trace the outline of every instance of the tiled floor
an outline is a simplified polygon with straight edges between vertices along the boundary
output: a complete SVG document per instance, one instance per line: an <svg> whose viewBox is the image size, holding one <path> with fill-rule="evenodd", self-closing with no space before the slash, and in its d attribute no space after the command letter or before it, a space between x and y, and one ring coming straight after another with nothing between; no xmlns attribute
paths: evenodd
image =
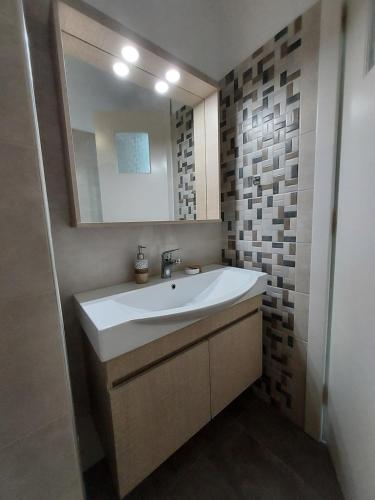
<svg viewBox="0 0 375 500"><path fill-rule="evenodd" d="M343 499L326 447L310 438L286 419L282 418L278 412L253 396L249 389L187 443L126 497L127 500L233 500L237 499L264 500L316 500L320 499L333 500ZM115 500L116 496L110 482L105 462L102 461L87 472L85 478L88 500Z"/></svg>

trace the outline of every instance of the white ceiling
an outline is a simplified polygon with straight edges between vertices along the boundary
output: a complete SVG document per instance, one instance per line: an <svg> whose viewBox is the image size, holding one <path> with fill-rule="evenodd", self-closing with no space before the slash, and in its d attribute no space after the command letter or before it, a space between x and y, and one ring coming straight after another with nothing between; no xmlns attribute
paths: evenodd
<svg viewBox="0 0 375 500"><path fill-rule="evenodd" d="M214 79L218 80L247 57L287 24L314 4L316 0L85 0L90 4L171 53Z"/></svg>

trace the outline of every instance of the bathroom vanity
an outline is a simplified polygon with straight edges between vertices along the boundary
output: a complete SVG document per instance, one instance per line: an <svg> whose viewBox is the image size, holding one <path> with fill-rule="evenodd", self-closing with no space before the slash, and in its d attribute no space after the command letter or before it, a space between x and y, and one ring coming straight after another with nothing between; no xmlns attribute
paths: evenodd
<svg viewBox="0 0 375 500"><path fill-rule="evenodd" d="M120 498L129 492L259 377L262 371L262 356L260 296L264 291L266 274L239 269L216 267L197 276L187 277L178 272L173 280L152 279L149 284L136 289L137 285L131 284L76 295L78 315L87 336L86 345L94 418L117 485ZM97 308L102 312L115 301L128 317L137 313L138 317L128 322L117 314L117 325L100 323ZM118 333L122 329L122 344L117 340L117 348L123 353L113 357L95 337L108 335L108 340L114 331ZM143 290L148 299L143 310L138 306ZM156 304L151 311L147 309L153 294ZM139 334L138 346L136 340L129 341L135 331ZM172 301L169 291L181 294Z"/></svg>
<svg viewBox="0 0 375 500"><path fill-rule="evenodd" d="M54 45L66 155L72 226L83 228L117 227L121 224L182 224L220 222L219 113L219 88L217 83L118 23L81 2L55 0L53 12ZM76 295L78 317L85 333L93 411L99 433L121 497L130 491L261 375L262 358L260 296L265 290L266 274L243 269L216 267L194 276L176 275L172 280L170 249L162 258L162 277L171 279L151 279L146 285L128 284Z"/></svg>

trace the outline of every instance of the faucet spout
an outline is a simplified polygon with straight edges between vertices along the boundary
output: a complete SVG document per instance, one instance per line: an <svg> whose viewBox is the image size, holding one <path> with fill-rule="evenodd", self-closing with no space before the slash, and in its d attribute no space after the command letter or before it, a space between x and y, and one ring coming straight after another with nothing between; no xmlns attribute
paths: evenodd
<svg viewBox="0 0 375 500"><path fill-rule="evenodd" d="M182 262L182 258L172 258L172 253L179 250L178 248L176 249L172 249L164 251L161 255L161 278L166 279L170 279L172 276L172 269L173 265L178 264Z"/></svg>

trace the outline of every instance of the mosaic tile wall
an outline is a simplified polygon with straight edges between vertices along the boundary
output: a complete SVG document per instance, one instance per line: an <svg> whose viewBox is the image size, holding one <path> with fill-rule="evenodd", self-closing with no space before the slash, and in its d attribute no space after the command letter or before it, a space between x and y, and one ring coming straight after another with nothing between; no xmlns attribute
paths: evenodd
<svg viewBox="0 0 375 500"><path fill-rule="evenodd" d="M175 165L177 168L178 181L177 186L177 220L192 220L196 219L196 200L195 177L194 142L193 115L193 108L184 105L182 108L175 112L173 126L175 127L174 136L176 139L176 154Z"/></svg>
<svg viewBox="0 0 375 500"><path fill-rule="evenodd" d="M317 61L318 48L319 4L283 29L239 66L226 75L221 84L221 205L223 225L223 262L229 265L262 271L269 274L267 290L263 298L263 376L256 389L261 396L276 405L298 424L303 425L304 415L307 339L308 287L296 295L296 275L299 271L296 261L299 245L297 223L301 224L300 236L311 218L312 207L300 202L312 198L312 185L302 191L299 185L300 169L314 168L301 162L300 147L301 137L314 145L314 124L308 134L301 135L301 119L304 112L311 117L308 105L316 108L316 96L310 82L317 78ZM301 260L301 274L309 265L303 265ZM315 23L315 30L310 25L311 21ZM296 313L298 317L298 328L296 328ZM300 251L306 251L302 245Z"/></svg>

